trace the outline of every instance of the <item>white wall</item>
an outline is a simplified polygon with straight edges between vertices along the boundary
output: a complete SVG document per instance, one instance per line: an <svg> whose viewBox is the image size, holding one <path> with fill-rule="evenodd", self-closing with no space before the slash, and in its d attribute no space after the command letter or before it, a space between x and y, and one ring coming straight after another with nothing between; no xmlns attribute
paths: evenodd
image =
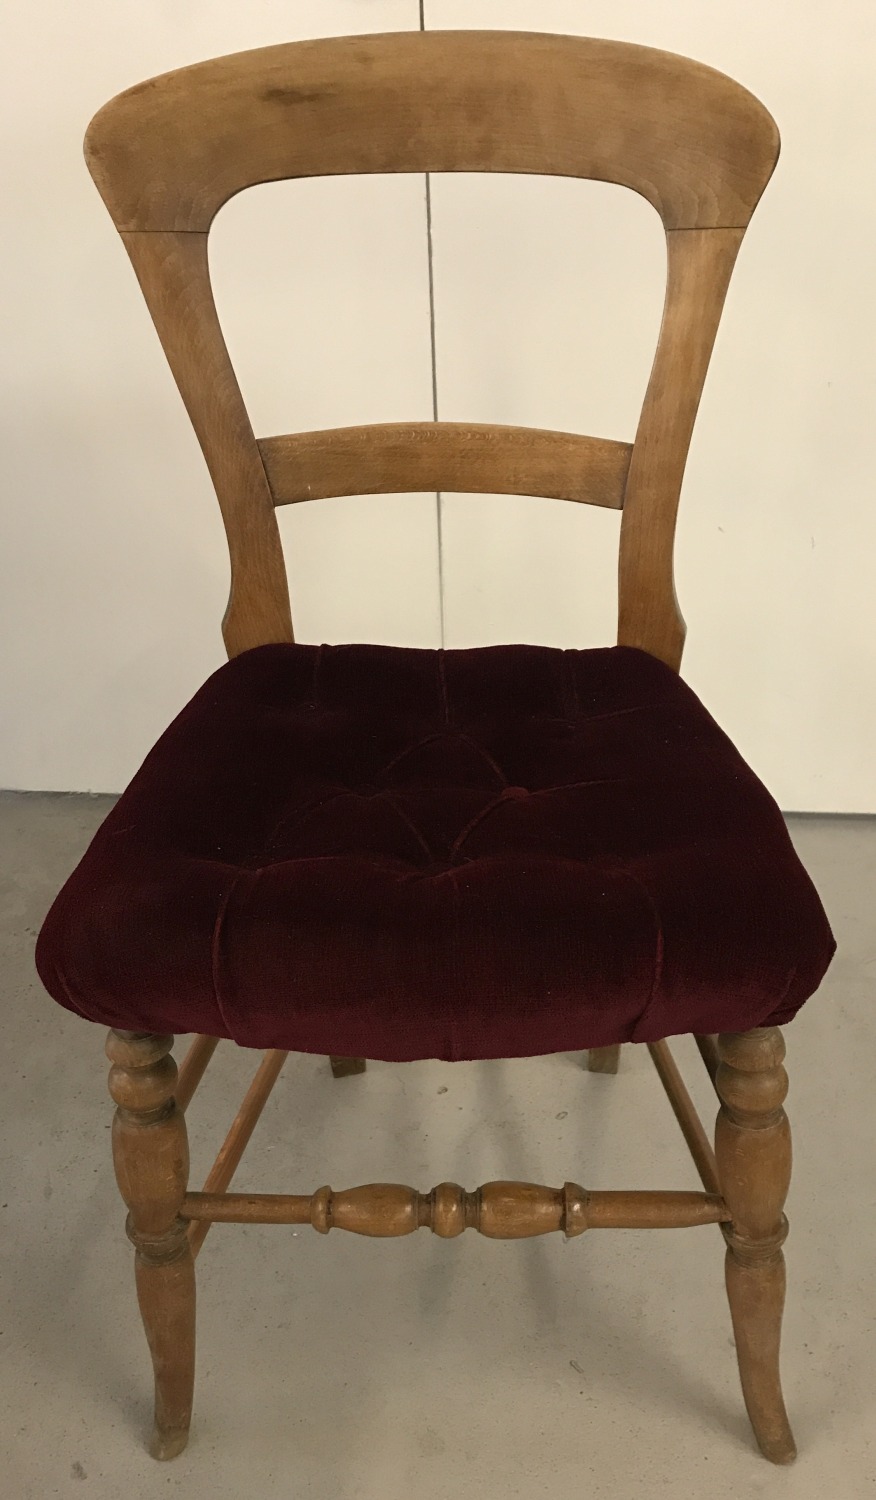
<svg viewBox="0 0 876 1500"><path fill-rule="evenodd" d="M689 629L684 674L788 809L876 811L876 605L871 581L876 557L876 192L873 187L876 156L876 9L871 0L839 0L827 7L790 0L663 0L425 0L429 28L492 27L564 31L638 41L698 57L740 79L766 102L783 132L783 153L740 255L694 438L678 525L677 586ZM644 202L615 188L573 183L441 178L434 185L434 217L439 415L537 423L630 438L654 336L662 266L659 221ZM542 501L451 498L444 503L447 644L527 636L560 644L605 641L612 626L617 518Z"/></svg>
<svg viewBox="0 0 876 1500"><path fill-rule="evenodd" d="M120 790L169 720L224 657L219 627L228 592L228 563L218 507L200 454L121 244L83 163L81 144L87 121L102 102L139 79L204 57L308 35L418 27L418 0L245 0L79 0L35 0L27 6L9 2L0 91L3 172L2 286L12 290L0 356L0 464L3 468L0 690L0 787ZM265 185L233 201L218 215L211 244L217 300L258 433L433 414L423 177ZM401 496L286 508L282 518L299 640L383 639L433 646L440 643L436 497Z"/></svg>
<svg viewBox="0 0 876 1500"><path fill-rule="evenodd" d="M6 180L3 285L11 290L10 328L0 352L4 465L0 786L119 789L163 725L222 657L219 629L228 571L215 499L121 247L81 162L80 138L93 108L131 81L203 56L305 35L417 27L418 0L250 0L36 3L10 5L2 105ZM678 588L689 631L684 672L787 809L876 811L876 670L871 577L876 546L873 425L876 366L873 298L876 15L869 0L838 0L827 11L788 0L737 0L731 8L688 0L425 0L426 25L571 31L643 41L704 59L747 83L776 114L784 139L782 159L742 250L695 436L679 523ZM631 437L656 334L663 267L660 221L644 201L611 186L512 178L432 179L439 416L536 424ZM423 179L403 178L273 185L236 198L218 217L211 247L217 298L257 432L432 415ZM543 500L448 496L442 506L445 644L521 639L589 645L612 639L617 516ZM281 512L299 639L368 639L437 646L441 628L434 496L331 501Z"/></svg>

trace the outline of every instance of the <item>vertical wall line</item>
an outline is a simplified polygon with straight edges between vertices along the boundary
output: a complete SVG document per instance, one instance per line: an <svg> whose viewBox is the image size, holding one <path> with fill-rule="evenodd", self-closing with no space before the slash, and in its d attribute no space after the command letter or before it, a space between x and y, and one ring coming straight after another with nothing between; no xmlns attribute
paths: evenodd
<svg viewBox="0 0 876 1500"><path fill-rule="evenodd" d="M431 185L430 173L425 173L425 207L431 359L432 404L433 421L438 421L437 360L434 277ZM440 639L442 649L445 644L445 609L443 563L443 498L441 492L436 492L436 526L437 530ZM425 31L425 0L419 0L419 30Z"/></svg>

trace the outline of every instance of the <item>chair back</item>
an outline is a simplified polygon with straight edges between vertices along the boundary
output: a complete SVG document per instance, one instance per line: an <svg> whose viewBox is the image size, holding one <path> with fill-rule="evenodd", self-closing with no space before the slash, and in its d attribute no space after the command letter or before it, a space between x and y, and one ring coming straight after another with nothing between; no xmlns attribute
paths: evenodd
<svg viewBox="0 0 876 1500"><path fill-rule="evenodd" d="M224 518L231 559L231 595L222 628L229 653L294 637L275 506L340 495L432 490L533 494L621 509L619 638L678 667L685 633L674 592L672 559L676 512L692 429L730 275L742 237L778 156L779 136L770 114L745 88L700 63L657 50L613 41L502 31L396 33L296 42L218 58L153 78L117 96L98 113L85 136L88 165L129 253L161 341L206 458ZM643 195L659 211L667 236L668 266L663 324L634 442L502 426L404 422L256 439L226 350L210 287L206 239L215 213L234 194L257 183L318 175L446 171L554 174L620 183Z"/></svg>

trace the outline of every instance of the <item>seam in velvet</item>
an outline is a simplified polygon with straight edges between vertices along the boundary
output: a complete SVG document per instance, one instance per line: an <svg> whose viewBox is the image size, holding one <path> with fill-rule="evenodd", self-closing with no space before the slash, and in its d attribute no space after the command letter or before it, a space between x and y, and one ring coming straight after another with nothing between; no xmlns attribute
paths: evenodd
<svg viewBox="0 0 876 1500"><path fill-rule="evenodd" d="M389 792L383 791L381 795L383 800L393 811L402 823L409 831L430 860L435 857L431 848L423 835L412 820Z"/></svg>
<svg viewBox="0 0 876 1500"><path fill-rule="evenodd" d="M211 980L216 1008L229 1037L237 1041L236 1031L231 1025L221 1000L219 978L219 948L223 926L230 901L243 873L243 867L239 866L230 883L227 891L221 900L216 915L211 936Z"/></svg>
<svg viewBox="0 0 876 1500"><path fill-rule="evenodd" d="M488 751L455 725L445 725L444 728L428 734L412 745L407 745L389 760L376 774L381 777L385 777L394 770L408 758L431 744L443 742L452 737L457 739L478 754L498 777L503 786L507 784L507 777Z"/></svg>
<svg viewBox="0 0 876 1500"><path fill-rule="evenodd" d="M789 992L798 972L799 964L795 963L791 969L788 978L774 1007L774 1011L781 1011L784 1002ZM769 1013L772 1015L773 1011Z"/></svg>
<svg viewBox="0 0 876 1500"><path fill-rule="evenodd" d="M231 900L244 874L257 872L266 865L267 848L283 824L288 814L288 809L284 809L283 813L272 825L256 849L237 865L227 891L221 900L214 921L211 937L211 979L216 1007L230 1037L237 1040L236 1031L231 1025L220 995L219 972L219 947L221 935Z"/></svg>
<svg viewBox="0 0 876 1500"><path fill-rule="evenodd" d="M642 879L630 869L628 864L620 867L625 875L634 883L644 897L652 913L656 929L653 977L648 999L633 1028L631 1040L637 1041L647 1018L656 1002L662 978L665 950L664 928L660 909L651 891Z"/></svg>
<svg viewBox="0 0 876 1500"><path fill-rule="evenodd" d="M100 1016L96 1015L85 1009L79 1001L75 999L65 976L56 964L55 970L61 986L70 1003L71 1010L82 1018L86 1019L95 1024L101 1024L110 1026L114 1024Z"/></svg>
<svg viewBox="0 0 876 1500"><path fill-rule="evenodd" d="M503 788L509 785L508 777L501 766L484 746L479 744L463 730L455 726L451 726L456 737L463 743L478 754L481 758L497 776Z"/></svg>
<svg viewBox="0 0 876 1500"><path fill-rule="evenodd" d="M451 724L425 736L412 745L407 745L389 760L375 775L382 777L386 777L407 759L429 745L445 741L450 737L457 739L478 755L496 775L503 786L508 786L508 779L502 769L485 747L481 745L463 730Z"/></svg>
<svg viewBox="0 0 876 1500"><path fill-rule="evenodd" d="M480 809L457 836L450 848L449 856L452 860L461 849L467 837L505 801L503 793L499 793L493 800Z"/></svg>
<svg viewBox="0 0 876 1500"><path fill-rule="evenodd" d="M443 649L437 652L437 665L439 690L445 726L449 726L452 722L450 712L446 675L445 655Z"/></svg>
<svg viewBox="0 0 876 1500"><path fill-rule="evenodd" d="M446 1048L449 1061L458 1060L466 1050L461 1044L459 1019L454 1002L454 996L447 996L448 1015L447 1020L447 1040L449 1044ZM453 934L452 950L455 956L458 950L458 943L460 923L461 894L458 880L451 881Z"/></svg>

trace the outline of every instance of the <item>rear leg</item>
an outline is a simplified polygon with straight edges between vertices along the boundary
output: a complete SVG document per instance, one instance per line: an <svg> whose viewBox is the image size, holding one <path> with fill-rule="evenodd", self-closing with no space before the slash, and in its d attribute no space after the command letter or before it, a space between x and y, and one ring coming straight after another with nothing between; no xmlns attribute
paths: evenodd
<svg viewBox="0 0 876 1500"><path fill-rule="evenodd" d="M587 1069L592 1072L606 1074L614 1074L618 1073L621 1044L598 1048L590 1048L587 1054Z"/></svg>
<svg viewBox="0 0 876 1500"><path fill-rule="evenodd" d="M366 1060L362 1058L336 1056L332 1055L329 1059L333 1075L336 1079L363 1073L366 1069Z"/></svg>

